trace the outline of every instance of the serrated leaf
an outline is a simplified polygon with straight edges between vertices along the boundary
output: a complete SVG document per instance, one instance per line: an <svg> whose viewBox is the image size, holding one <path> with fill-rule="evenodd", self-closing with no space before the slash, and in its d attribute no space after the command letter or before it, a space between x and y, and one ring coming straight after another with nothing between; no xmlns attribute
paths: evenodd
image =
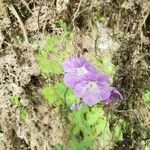
<svg viewBox="0 0 150 150"><path fill-rule="evenodd" d="M113 64L112 63L110 58L108 57L103 57L102 62L100 65L101 70L107 74L110 75L114 75L115 71L115 65Z"/></svg>
<svg viewBox="0 0 150 150"><path fill-rule="evenodd" d="M98 107L93 107L91 111L88 113L87 112L86 118L89 125L93 125L98 121L100 117L104 115L104 111L101 107L97 108Z"/></svg>
<svg viewBox="0 0 150 150"><path fill-rule="evenodd" d="M82 150L79 143L75 137L73 137L71 141L71 150Z"/></svg>
<svg viewBox="0 0 150 150"><path fill-rule="evenodd" d="M101 118L95 127L96 134L97 136L100 135L100 139L102 140L100 140L102 145L105 150L109 150L110 148L110 142L112 137L110 136L112 136L110 131L109 128L108 122L102 118Z"/></svg>
<svg viewBox="0 0 150 150"><path fill-rule="evenodd" d="M74 92L70 89L69 89L66 96L66 101L68 105L69 105L80 102L80 100L75 96Z"/></svg>
<svg viewBox="0 0 150 150"><path fill-rule="evenodd" d="M96 123L97 120L98 122L98 120L100 116L101 115L97 112L93 113L94 112L89 112L86 117L87 121L89 125L92 125Z"/></svg>
<svg viewBox="0 0 150 150"><path fill-rule="evenodd" d="M65 97L67 105L69 106L74 103L78 103L80 101L75 95L73 91L74 90L69 89L64 83L58 83L54 86L56 86L57 93L59 94L59 98L60 96L63 100Z"/></svg>
<svg viewBox="0 0 150 150"><path fill-rule="evenodd" d="M120 126L118 124L115 128L114 133L116 142L117 141L118 141L122 140L123 136L122 135L122 131Z"/></svg>
<svg viewBox="0 0 150 150"><path fill-rule="evenodd" d="M101 133L105 131L105 132L108 131L108 127L107 122L104 118L99 118L98 122L94 125L96 126L94 126L96 135L100 135Z"/></svg>
<svg viewBox="0 0 150 150"><path fill-rule="evenodd" d="M11 99L12 104L18 107L21 105L20 100L18 96L12 96Z"/></svg>
<svg viewBox="0 0 150 150"><path fill-rule="evenodd" d="M49 59L48 60L48 56L47 52L43 51L41 53L37 55L37 57L38 63L41 69L43 74L48 74L50 71L51 63Z"/></svg>
<svg viewBox="0 0 150 150"><path fill-rule="evenodd" d="M53 60L51 60L50 63L49 69L51 73L58 74L63 73L63 67L57 62Z"/></svg>
<svg viewBox="0 0 150 150"><path fill-rule="evenodd" d="M148 90L143 94L143 98L145 102L150 103L150 90Z"/></svg>
<svg viewBox="0 0 150 150"><path fill-rule="evenodd" d="M24 121L26 121L27 120L29 115L27 109L23 109L20 114L21 119Z"/></svg>
<svg viewBox="0 0 150 150"><path fill-rule="evenodd" d="M67 89L67 88L64 84L59 82L60 83L58 83L55 85L57 92L58 93L60 98L64 99L64 95Z"/></svg>
<svg viewBox="0 0 150 150"><path fill-rule="evenodd" d="M92 145L94 142L95 138L93 137L88 136L84 138L83 141L82 140L80 144L83 149L86 150L91 146L92 146Z"/></svg>
<svg viewBox="0 0 150 150"><path fill-rule="evenodd" d="M58 52L58 46L57 48L58 43L60 40L59 41L59 36L55 35L52 36L47 38L46 45L45 46L46 50L48 50L50 52L55 53L53 52Z"/></svg>
<svg viewBox="0 0 150 150"><path fill-rule="evenodd" d="M56 90L54 85L49 85L49 86L44 88L42 92L43 97L47 100L49 104L51 104L57 101L58 97Z"/></svg>

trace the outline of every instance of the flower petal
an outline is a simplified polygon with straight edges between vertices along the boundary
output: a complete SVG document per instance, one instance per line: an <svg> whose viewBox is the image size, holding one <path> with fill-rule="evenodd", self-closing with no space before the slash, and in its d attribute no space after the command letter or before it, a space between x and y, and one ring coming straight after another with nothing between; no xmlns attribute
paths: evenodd
<svg viewBox="0 0 150 150"><path fill-rule="evenodd" d="M77 67L75 63L73 63L73 58L70 58L66 60L63 65L64 71L68 73L73 73L74 72L74 68Z"/></svg>
<svg viewBox="0 0 150 150"><path fill-rule="evenodd" d="M97 80L100 82L110 83L109 77L107 75L100 73L97 75Z"/></svg>
<svg viewBox="0 0 150 150"><path fill-rule="evenodd" d="M115 99L119 98L122 99L123 97L119 91L114 87L112 87L111 96L110 94L110 99Z"/></svg>
<svg viewBox="0 0 150 150"><path fill-rule="evenodd" d="M68 73L69 74L65 74L64 79L65 84L69 87L72 88L74 88L77 83L78 81L79 83L79 80L77 76L73 75Z"/></svg>
<svg viewBox="0 0 150 150"><path fill-rule="evenodd" d="M89 93L82 98L83 102L85 102L87 105L92 106L98 103L99 101L100 103L100 95L98 94L89 94Z"/></svg>
<svg viewBox="0 0 150 150"><path fill-rule="evenodd" d="M77 84L76 85L74 89L74 91L77 97L81 98L85 95L87 91L86 92L86 87L88 83L85 79L85 82L83 79L83 81Z"/></svg>
<svg viewBox="0 0 150 150"><path fill-rule="evenodd" d="M72 104L70 107L70 108L72 111L76 110L80 110L83 106L82 102L81 104Z"/></svg>
<svg viewBox="0 0 150 150"><path fill-rule="evenodd" d="M111 93L111 88L105 85L103 85L100 87L101 101L103 101L109 98Z"/></svg>
<svg viewBox="0 0 150 150"><path fill-rule="evenodd" d="M108 104L113 101L120 98L121 100L123 97L119 91L114 87L111 87L111 93L109 98L104 100L104 103L107 104Z"/></svg>
<svg viewBox="0 0 150 150"><path fill-rule="evenodd" d="M89 72L94 73L98 73L97 69L93 66L83 57L73 57L75 58L70 58L65 61L63 65L64 71L67 73L75 73L77 68L80 68L85 67L85 70L86 68Z"/></svg>

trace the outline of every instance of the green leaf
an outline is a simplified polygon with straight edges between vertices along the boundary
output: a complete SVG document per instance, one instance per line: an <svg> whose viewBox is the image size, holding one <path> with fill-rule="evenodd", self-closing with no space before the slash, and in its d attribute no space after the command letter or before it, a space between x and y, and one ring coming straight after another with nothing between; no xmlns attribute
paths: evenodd
<svg viewBox="0 0 150 150"><path fill-rule="evenodd" d="M71 150L84 150L82 149L81 149L80 145L76 138L74 136L71 141Z"/></svg>
<svg viewBox="0 0 150 150"><path fill-rule="evenodd" d="M81 140L80 146L81 144L81 147L83 147L83 149L87 150L89 148L93 145L94 141L96 140L94 136L90 137L92 136L88 136L84 138L82 142Z"/></svg>
<svg viewBox="0 0 150 150"><path fill-rule="evenodd" d="M67 93L66 98L67 105L69 105L80 102L79 98L76 97L73 91L74 90L68 89Z"/></svg>
<svg viewBox="0 0 150 150"><path fill-rule="evenodd" d="M42 51L41 53L37 55L37 57L38 63L42 71L42 73L47 74L50 72L51 63L49 59L48 60L48 55L46 51Z"/></svg>
<svg viewBox="0 0 150 150"><path fill-rule="evenodd" d="M61 20L59 23L59 26L63 29L64 33L64 34L66 37L69 33L66 23Z"/></svg>
<svg viewBox="0 0 150 150"><path fill-rule="evenodd" d="M150 90L148 90L143 94L143 98L145 102L150 103Z"/></svg>
<svg viewBox="0 0 150 150"><path fill-rule="evenodd" d="M60 82L61 83L57 83L56 86L55 84L57 92L60 98L64 99L65 97L67 105L70 106L71 104L80 102L80 101L75 95L72 89L69 89L65 84Z"/></svg>
<svg viewBox="0 0 150 150"><path fill-rule="evenodd" d="M11 99L12 104L18 107L21 106L20 99L18 96L12 96Z"/></svg>
<svg viewBox="0 0 150 150"><path fill-rule="evenodd" d="M65 104L67 104L70 108L70 103L73 104L69 101L68 96L69 92L69 88L65 86L65 84L60 82L55 85L56 89L57 92L61 101L60 102L61 104L64 103L65 100ZM69 102L69 103L68 104L68 102Z"/></svg>
<svg viewBox="0 0 150 150"><path fill-rule="evenodd" d="M107 57L109 56L104 56L106 57L103 57L102 62L99 64L102 71L107 74L111 76L112 75L114 75L115 71L115 65L111 62L111 58Z"/></svg>
<svg viewBox="0 0 150 150"><path fill-rule="evenodd" d="M21 119L24 121L26 121L27 120L29 115L27 109L23 109L20 114Z"/></svg>
<svg viewBox="0 0 150 150"><path fill-rule="evenodd" d="M51 60L50 63L49 69L51 73L58 74L63 73L63 68L57 61Z"/></svg>
<svg viewBox="0 0 150 150"><path fill-rule="evenodd" d="M101 118L94 127L95 129L95 133L97 136L100 135L100 141L105 149L105 150L108 149L109 150L111 138L112 138L111 135L111 133L109 129L109 125L107 121L102 118Z"/></svg>
<svg viewBox="0 0 150 150"><path fill-rule="evenodd" d="M49 85L49 86L44 88L42 92L43 97L47 100L49 104L52 104L57 101L58 97L56 90L54 85Z"/></svg>
<svg viewBox="0 0 150 150"><path fill-rule="evenodd" d="M67 87L62 83L60 82L55 85L57 93L58 93L60 98L64 99L64 95L67 89Z"/></svg>
<svg viewBox="0 0 150 150"><path fill-rule="evenodd" d="M118 124L115 128L114 133L116 142L117 141L119 141L123 139L122 131L120 126Z"/></svg>
<svg viewBox="0 0 150 150"><path fill-rule="evenodd" d="M57 46L59 41L60 43L59 36L55 35L54 35L52 36L47 38L46 45L45 46L46 50L48 50L50 52L55 53L53 52L58 52L58 47Z"/></svg>
<svg viewBox="0 0 150 150"><path fill-rule="evenodd" d="M107 122L104 118L99 118L98 122L94 125L96 126L94 126L96 135L100 135L102 132L107 131L108 131L108 127Z"/></svg>
<svg viewBox="0 0 150 150"><path fill-rule="evenodd" d="M52 59L48 59L48 53L46 51L42 51L41 53L37 55L37 57L38 63L41 69L43 74L47 74L51 73L58 74L63 73L63 67L56 61Z"/></svg>
<svg viewBox="0 0 150 150"><path fill-rule="evenodd" d="M97 108L99 107L93 107L91 111L88 113L87 112L86 118L89 125L93 125L98 121L100 117L104 115L104 109L103 111L102 107Z"/></svg>
<svg viewBox="0 0 150 150"><path fill-rule="evenodd" d="M89 112L86 117L87 121L89 125L94 125L98 120L100 116L101 115L97 112L93 113L94 112Z"/></svg>
<svg viewBox="0 0 150 150"><path fill-rule="evenodd" d="M57 143L54 147L55 150L63 150L62 145L58 144Z"/></svg>

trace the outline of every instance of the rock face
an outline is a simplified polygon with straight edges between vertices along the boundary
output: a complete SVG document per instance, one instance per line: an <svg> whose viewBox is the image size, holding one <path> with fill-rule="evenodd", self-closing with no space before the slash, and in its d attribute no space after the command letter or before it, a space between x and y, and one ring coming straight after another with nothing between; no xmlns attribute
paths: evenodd
<svg viewBox="0 0 150 150"><path fill-rule="evenodd" d="M2 144L4 148L3 142L8 143L5 148L9 150L14 149L26 149L28 146L32 149L45 149L49 148L54 145L58 144L63 144L63 135L64 131L60 117L58 109L53 108L49 108L49 106L44 102L40 96L34 95L34 91L38 93L38 90L40 90L40 82L39 85L35 85L36 80L38 80L40 73L40 71L37 65L36 60L31 47L25 44L22 45L18 45L13 47L6 47L5 52L1 57L0 62L0 100L1 98L0 105L0 114L1 118L0 122L1 128L3 132L1 146ZM21 107L14 105L11 101L14 96L19 98ZM28 108L28 117L24 122L21 118L21 113ZM29 96L32 95L32 98Z"/></svg>
<svg viewBox="0 0 150 150"><path fill-rule="evenodd" d="M36 3L36 7L32 10L36 15L32 14L32 18L28 18L24 27L28 33L34 35L34 39L37 39L31 44L22 42L21 37L17 35L22 32L19 24L17 18L13 15L9 9L9 3L4 4L0 0L0 20L1 18L0 25L0 119L0 128L2 132L0 135L0 150L16 150L35 149L39 150L43 149L52 149L53 146L59 144L63 145L64 128L60 114L57 108L52 108L44 101L39 92L43 85L42 80L41 72L37 64L35 56L35 52L41 47L41 43L43 44L41 40L44 34L38 36L32 33L38 30L38 28L34 28L34 30L30 30L33 26L33 25L29 27L29 19L31 23L36 23L36 27L38 24L37 16L40 7ZM17 7L21 11L22 8L26 8L26 3L29 7L29 2L21 1L23 2L18 2ZM15 98L19 99L19 103L14 103L13 100ZM44 21L46 20L46 11L45 15L40 17L40 19L44 18ZM42 7L42 12L49 7L45 6L46 7ZM20 17L22 21L24 19ZM42 25L44 22L40 22ZM35 13L37 9L37 13Z"/></svg>

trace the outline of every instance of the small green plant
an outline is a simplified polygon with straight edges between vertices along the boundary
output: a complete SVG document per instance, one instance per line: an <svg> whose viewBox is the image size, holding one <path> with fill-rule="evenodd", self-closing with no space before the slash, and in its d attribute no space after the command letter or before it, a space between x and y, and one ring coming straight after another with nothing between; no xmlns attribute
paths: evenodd
<svg viewBox="0 0 150 150"><path fill-rule="evenodd" d="M148 90L144 93L143 94L143 98L146 103L150 103L150 90Z"/></svg>
<svg viewBox="0 0 150 150"><path fill-rule="evenodd" d="M45 49L49 51L47 52L54 53L58 52L58 48L57 45L59 40L60 42L61 38L61 37L57 35L52 35L54 36L49 36L47 39L45 46Z"/></svg>
<svg viewBox="0 0 150 150"><path fill-rule="evenodd" d="M53 103L57 102L58 96L57 92L54 86L52 85L48 85L50 86L45 87L42 92L42 94L46 100L47 100L49 104L55 104Z"/></svg>
<svg viewBox="0 0 150 150"><path fill-rule="evenodd" d="M70 51L72 48L72 44L71 37L72 39L72 34L68 29L67 25L63 22L61 20L58 24L58 27L62 29L63 33L58 35L54 35L48 36L45 43L43 48L36 56L39 66L41 69L42 73L44 76L48 76L50 74L59 74L63 73L63 71L62 64L66 56L67 57L68 57L68 53L65 52L67 51L60 50L62 46L65 50L68 49Z"/></svg>
<svg viewBox="0 0 150 150"><path fill-rule="evenodd" d="M12 96L11 99L12 104L16 106L16 107L20 107L22 109L20 113L20 116L21 120L26 121L28 119L29 113L28 115L28 111L25 107L24 109L20 102L20 97L16 96Z"/></svg>
<svg viewBox="0 0 150 150"><path fill-rule="evenodd" d="M25 108L21 111L20 116L21 120L26 121L28 119L29 115L28 110Z"/></svg>
<svg viewBox="0 0 150 150"><path fill-rule="evenodd" d="M61 20L61 21L58 22L57 25L59 27L63 30L63 33L64 37L71 39L73 37L73 33L71 32L67 26L67 24Z"/></svg>
<svg viewBox="0 0 150 150"><path fill-rule="evenodd" d="M116 125L114 132L115 141L121 141L123 139L122 130L120 125Z"/></svg>
<svg viewBox="0 0 150 150"><path fill-rule="evenodd" d="M63 150L62 145L58 144L57 143L54 147L54 150Z"/></svg>
<svg viewBox="0 0 150 150"><path fill-rule="evenodd" d="M48 53L46 51L42 51L41 53L37 55L37 57L38 63L41 69L43 74L46 75L50 74L48 73L59 74L63 72L63 70L62 66L58 63L59 62L54 59L49 59L48 57Z"/></svg>
<svg viewBox="0 0 150 150"><path fill-rule="evenodd" d="M71 114L72 118L72 123L71 127L70 136L72 137L71 140L71 148L72 150L76 150L80 149L81 150L85 150L87 149L94 143L95 139L94 133L91 126L87 123L86 114L90 111L88 107L89 106L85 106L80 110L75 111Z"/></svg>
<svg viewBox="0 0 150 150"><path fill-rule="evenodd" d="M64 103L64 99L65 101L65 102L69 108L71 105L71 104L80 102L79 101L79 100L74 94L72 90L67 88L65 84L63 82L59 82L55 84L50 84L47 86L42 90L42 94L45 100L47 100L50 105L60 105Z"/></svg>
<svg viewBox="0 0 150 150"><path fill-rule="evenodd" d="M115 73L115 65L113 64L112 63L110 58L106 56L107 57L103 57L101 63L98 63L100 68L102 71L110 76L113 76Z"/></svg>
<svg viewBox="0 0 150 150"><path fill-rule="evenodd" d="M109 124L104 113L104 109L103 111L102 106L94 106L93 108L89 109L88 106L84 105L84 107L80 110L74 111L72 114L72 128L71 133L72 137L71 144L71 149L76 150L81 149L79 150L84 150L89 149L95 142L96 144L97 139L100 139L104 149L106 150L110 148L110 142L112 138L111 135L109 128Z"/></svg>
<svg viewBox="0 0 150 150"><path fill-rule="evenodd" d="M12 104L18 107L21 106L20 102L20 98L17 96L12 96L11 99Z"/></svg>

